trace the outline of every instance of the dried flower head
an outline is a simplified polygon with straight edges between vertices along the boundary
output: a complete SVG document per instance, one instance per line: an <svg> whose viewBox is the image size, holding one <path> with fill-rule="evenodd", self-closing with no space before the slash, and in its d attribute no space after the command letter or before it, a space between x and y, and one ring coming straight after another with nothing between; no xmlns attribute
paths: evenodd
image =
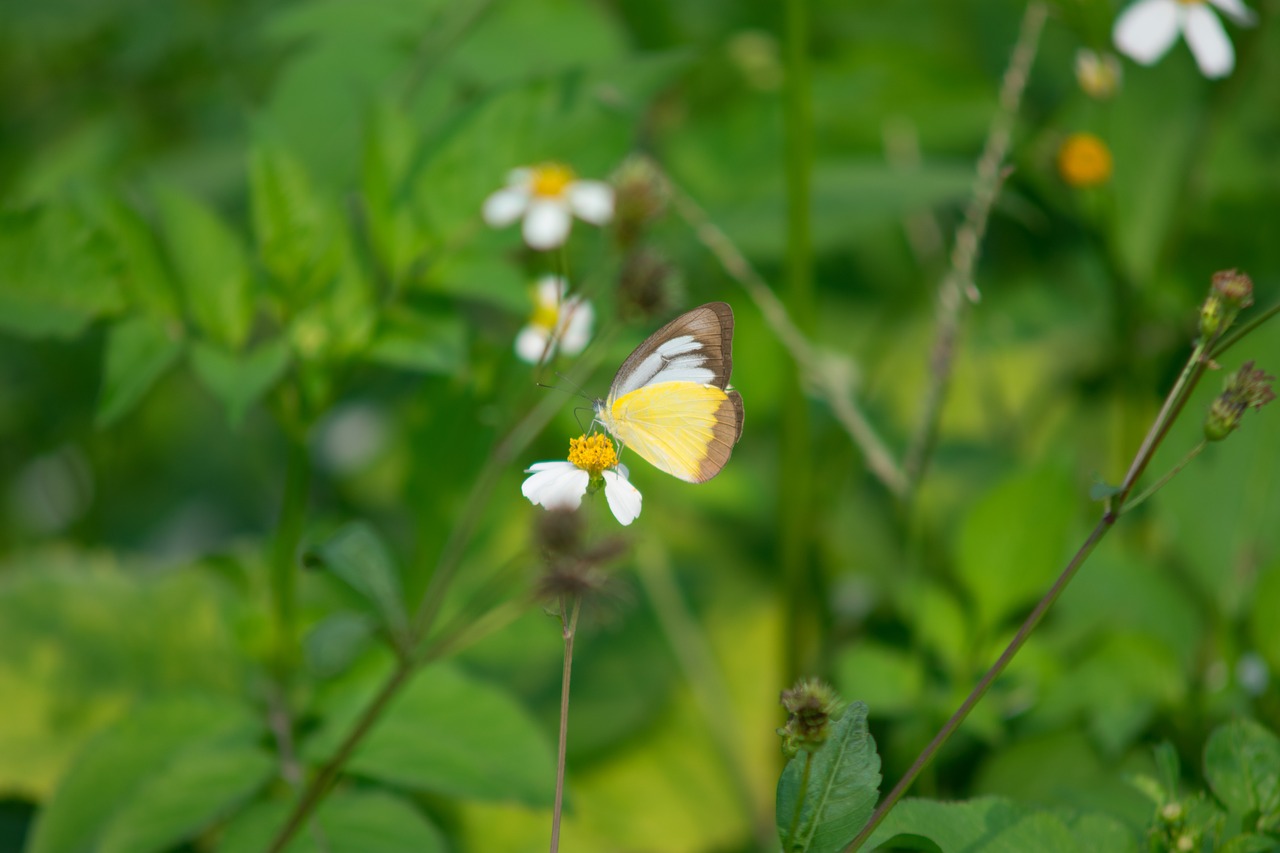
<svg viewBox="0 0 1280 853"><path fill-rule="evenodd" d="M803 679L790 690L781 691L780 702L789 714L786 725L776 731L782 739L782 749L789 758L801 751L816 752L825 742L830 732L830 723L839 719L843 714L845 705L833 688L818 679Z"/></svg>
<svg viewBox="0 0 1280 853"><path fill-rule="evenodd" d="M1248 408L1258 409L1276 399L1270 384L1276 379L1261 369L1255 369L1253 360L1243 364L1238 371L1227 379L1223 392L1214 400L1204 426L1206 440L1219 442L1238 427L1244 413Z"/></svg>
<svg viewBox="0 0 1280 853"><path fill-rule="evenodd" d="M1212 277L1210 291L1201 309L1200 322L1200 334L1202 340L1207 341L1226 331L1233 323L1241 310L1250 307L1253 303L1253 284L1249 276L1233 269L1216 272Z"/></svg>
<svg viewBox="0 0 1280 853"><path fill-rule="evenodd" d="M670 312L674 301L672 292L675 278L675 269L661 254L648 249L639 249L628 253L624 260L619 275L618 307L621 314L627 318L645 320L663 316Z"/></svg>
<svg viewBox="0 0 1280 853"><path fill-rule="evenodd" d="M635 156L626 160L611 177L615 195L614 220L614 233L619 244L624 247L630 247L643 236L653 222L660 218L665 212L670 198L670 188L664 174L648 157Z"/></svg>

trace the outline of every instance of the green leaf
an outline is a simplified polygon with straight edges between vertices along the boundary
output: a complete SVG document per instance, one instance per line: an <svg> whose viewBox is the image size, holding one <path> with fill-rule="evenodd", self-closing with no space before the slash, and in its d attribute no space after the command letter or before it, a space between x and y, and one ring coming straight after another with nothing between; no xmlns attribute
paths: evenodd
<svg viewBox="0 0 1280 853"><path fill-rule="evenodd" d="M130 302L147 313L164 319L177 321L180 317L177 289L172 274L167 265L154 227L146 219L120 198L108 193L100 193L91 197L92 211L104 232L109 236L122 260L122 287Z"/></svg>
<svg viewBox="0 0 1280 853"><path fill-rule="evenodd" d="M100 428L110 426L132 410L146 393L177 360L183 351L184 344L180 331L160 320L143 315L114 324L107 336L104 372L95 421Z"/></svg>
<svg viewBox="0 0 1280 853"><path fill-rule="evenodd" d="M378 629L378 623L374 618L362 613L339 612L325 618L315 625L304 639L304 651L309 668L320 678L329 678L346 671L364 650L368 648Z"/></svg>
<svg viewBox="0 0 1280 853"><path fill-rule="evenodd" d="M1275 853L1279 845L1274 837L1250 833L1247 833L1233 837L1217 849L1217 853Z"/></svg>
<svg viewBox="0 0 1280 853"><path fill-rule="evenodd" d="M347 763L347 771L403 787L461 797L489 800L515 800L537 808L550 806L553 799L554 757L543 730L504 690L465 675L454 668L440 663L420 671L392 702ZM321 760L331 755L381 684L381 679L366 672L342 679L327 691L322 707L326 725L304 751L311 760Z"/></svg>
<svg viewBox="0 0 1280 853"><path fill-rule="evenodd" d="M317 563L342 580L366 600L392 635L401 638L406 634L408 622L399 572L386 545L370 525L364 522L352 522L344 526L308 555L308 564Z"/></svg>
<svg viewBox="0 0 1280 853"><path fill-rule="evenodd" d="M95 318L116 312L122 307L118 263L107 240L75 211L66 207L47 207L22 211L0 212L0 329L25 337L75 337Z"/></svg>
<svg viewBox="0 0 1280 853"><path fill-rule="evenodd" d="M28 849L29 853L77 853L87 849L139 853L164 850L191 836L263 785L275 770L273 760L254 744L264 733L250 710L229 699L195 694L158 699L135 708L86 746L68 772L47 807L39 813Z"/></svg>
<svg viewBox="0 0 1280 853"><path fill-rule="evenodd" d="M311 823L296 834L286 849L285 853L446 853L448 849L439 832L416 808L402 797L387 792L346 790L333 793L320 804ZM286 820L291 808L291 803L275 802L257 805L235 819L228 827L217 848L218 853L259 853L267 849Z"/></svg>
<svg viewBox="0 0 1280 853"><path fill-rule="evenodd" d="M301 163L290 154L276 146L261 144L253 150L250 160L250 188L254 231L262 263L286 292L290 308L295 310L319 294L341 267L348 250L345 222L327 201L316 193Z"/></svg>
<svg viewBox="0 0 1280 853"><path fill-rule="evenodd" d="M1065 563L1067 542L1077 498L1074 482L1057 466L1046 466L1014 475L980 498L963 523L958 546L957 573L975 603L980 624L990 630L999 626L1012 612L1029 604L1045 593ZM1036 519L1034 524L1026 523L1025 519Z"/></svg>
<svg viewBox="0 0 1280 853"><path fill-rule="evenodd" d="M62 551L47 554L26 553L19 563L0 568L0 649L22 651L0 656L0 696L5 696L5 712L0 715L0 788L37 800L46 799L86 740L120 717L134 699L178 692L239 694L246 679L244 653L237 645L232 626L244 624L246 617L220 580L196 569L162 572L125 571L104 560Z"/></svg>
<svg viewBox="0 0 1280 853"><path fill-rule="evenodd" d="M841 719L832 723L830 736L821 749L809 759L809 753L801 752L789 761L779 780L776 798L776 819L779 835L787 852L823 853L842 849L865 824L875 807L880 781L880 760L867 727L867 705L855 701L845 711Z"/></svg>
<svg viewBox="0 0 1280 853"><path fill-rule="evenodd" d="M259 345L251 351L239 354L229 353L216 345L200 341L194 344L191 351L191 361L195 373L226 408L229 422L233 428L239 426L250 408L280 380L288 368L290 357L290 349L287 341L280 339Z"/></svg>
<svg viewBox="0 0 1280 853"><path fill-rule="evenodd" d="M1222 726L1211 734L1205 748L1204 766L1206 779L1214 793L1230 812L1241 815L1274 815L1280 812L1280 738L1256 722L1242 718Z"/></svg>
<svg viewBox="0 0 1280 853"><path fill-rule="evenodd" d="M898 804L870 837L864 849L873 850L892 841L896 850L910 845L910 849L949 851L982 851L986 853L1043 853L1108 853L1112 851L1129 853L1135 849L1135 840L1119 821L1094 813L1076 814L1064 819L1051 813L1031 810L1000 797L983 797L963 802L947 802L907 799Z"/></svg>
<svg viewBox="0 0 1280 853"><path fill-rule="evenodd" d="M241 240L207 204L175 189L162 187L155 193L161 216L161 223L170 260L177 273L187 307L196 323L208 336L233 349L238 349L247 337L253 314L250 290L250 276L247 257Z"/></svg>
<svg viewBox="0 0 1280 853"><path fill-rule="evenodd" d="M362 186L370 240L378 260L392 282L403 282L412 265L425 256L429 241L413 209L410 196L402 190L419 130L410 118L393 105L383 104L373 114L363 151Z"/></svg>
<svg viewBox="0 0 1280 853"><path fill-rule="evenodd" d="M464 360L466 347L465 328L461 318L455 315L433 317L414 312L400 311L386 318L385 326L379 329L368 354L369 361L394 367L426 373L451 374L460 370Z"/></svg>
<svg viewBox="0 0 1280 853"><path fill-rule="evenodd" d="M893 715L911 712L919 707L925 683L925 675L922 661L919 656L873 642L859 642L837 655L835 681L841 695L856 697L867 704L876 715Z"/></svg>

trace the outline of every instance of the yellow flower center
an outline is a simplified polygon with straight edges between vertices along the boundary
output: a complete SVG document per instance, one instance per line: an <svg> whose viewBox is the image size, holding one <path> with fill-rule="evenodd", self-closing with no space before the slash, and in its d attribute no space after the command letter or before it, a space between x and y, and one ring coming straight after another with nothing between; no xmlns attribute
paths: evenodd
<svg viewBox="0 0 1280 853"><path fill-rule="evenodd" d="M557 163L547 163L532 168L531 191L536 196L547 198L557 198L563 195L566 187L575 180L575 173L567 166Z"/></svg>
<svg viewBox="0 0 1280 853"><path fill-rule="evenodd" d="M610 440L601 432L571 440L568 461L579 468L588 471L593 479L598 478L603 470L616 467L618 463L617 455Z"/></svg>
<svg viewBox="0 0 1280 853"><path fill-rule="evenodd" d="M1086 133L1076 133L1068 137L1058 151L1057 164L1060 175L1067 184L1076 187L1093 187L1104 183L1111 177L1113 165L1111 154L1104 142L1095 135Z"/></svg>
<svg viewBox="0 0 1280 853"><path fill-rule="evenodd" d="M559 320L560 306L537 301L532 315L529 321L531 325L550 331L555 330Z"/></svg>

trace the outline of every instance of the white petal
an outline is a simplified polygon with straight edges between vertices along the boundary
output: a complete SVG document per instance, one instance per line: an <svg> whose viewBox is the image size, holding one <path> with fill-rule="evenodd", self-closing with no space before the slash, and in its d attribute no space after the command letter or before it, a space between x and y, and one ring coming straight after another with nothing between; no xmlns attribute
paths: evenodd
<svg viewBox="0 0 1280 853"><path fill-rule="evenodd" d="M624 477L611 469L601 472L605 482L605 494L609 507L619 522L625 526L631 524L640 515L642 500L642 494Z"/></svg>
<svg viewBox="0 0 1280 853"><path fill-rule="evenodd" d="M1113 40L1118 50L1144 65L1152 64L1165 54L1176 40L1179 28L1180 14L1178 0L1139 0L1120 15L1113 29Z"/></svg>
<svg viewBox="0 0 1280 853"><path fill-rule="evenodd" d="M576 355L585 348L591 337L594 319L594 311L590 303L575 298L567 301L561 309L559 344L563 352L569 355Z"/></svg>
<svg viewBox="0 0 1280 853"><path fill-rule="evenodd" d="M555 344L551 341L546 329L540 326L528 325L519 332L515 341L515 350L518 357L527 363L536 365L550 358L554 353Z"/></svg>
<svg viewBox="0 0 1280 853"><path fill-rule="evenodd" d="M528 206L529 197L527 191L519 188L508 187L494 192L485 200L482 211L482 215L485 222L492 227L503 227L517 220L525 211Z"/></svg>
<svg viewBox="0 0 1280 853"><path fill-rule="evenodd" d="M568 286L566 280L560 276L549 274L539 278L536 287L536 301L540 307L553 308L559 310L567 292Z"/></svg>
<svg viewBox="0 0 1280 853"><path fill-rule="evenodd" d="M1233 47L1218 17L1207 7L1202 5L1187 6L1184 36L1202 73L1208 78L1215 79L1224 77L1230 74L1234 66L1234 52Z"/></svg>
<svg viewBox="0 0 1280 853"><path fill-rule="evenodd" d="M522 494L534 504L549 508L562 508L575 509L579 506L591 478L587 472L566 461L536 463L526 470L532 474L523 483L521 488Z"/></svg>
<svg viewBox="0 0 1280 853"><path fill-rule="evenodd" d="M567 191L570 205L574 213L583 220L596 225L603 225L609 222L612 217L614 208L614 192L609 184L598 181L576 181L568 186Z"/></svg>
<svg viewBox="0 0 1280 853"><path fill-rule="evenodd" d="M1238 24L1245 26L1252 26L1257 20L1255 13L1247 7L1239 0L1209 0L1212 4L1221 10Z"/></svg>
<svg viewBox="0 0 1280 853"><path fill-rule="evenodd" d="M524 218L523 233L526 243L533 249L546 250L557 248L564 243L570 230L571 218L569 211L562 200L538 199L532 201Z"/></svg>

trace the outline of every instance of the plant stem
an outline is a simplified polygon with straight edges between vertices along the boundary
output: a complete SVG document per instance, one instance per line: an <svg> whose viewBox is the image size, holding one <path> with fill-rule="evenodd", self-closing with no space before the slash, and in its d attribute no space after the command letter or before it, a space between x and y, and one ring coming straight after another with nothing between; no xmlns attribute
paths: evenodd
<svg viewBox="0 0 1280 853"><path fill-rule="evenodd" d="M783 681L790 683L815 664L819 643L813 614L821 611L822 596L816 593L810 546L811 537L813 462L810 447L810 421L807 400L798 382L787 387L780 432L779 537L785 619ZM784 35L786 66L784 105L786 113L785 162L788 226L786 264L786 300L792 316L803 333L812 335L814 310L811 225L812 165L812 115L809 86L809 21L807 0L786 0Z"/></svg>
<svg viewBox="0 0 1280 853"><path fill-rule="evenodd" d="M1211 342L1197 343L1173 388L1169 392L1131 464L1128 472L1112 503L1051 587L1024 621L1012 640L887 796L879 804L866 825L841 853L849 853L858 850L899 800L942 745L946 742L1009 664L1072 579L1085 560L1128 507L1127 499L1138 479L1146 468L1207 367L1205 353Z"/></svg>
<svg viewBox="0 0 1280 853"><path fill-rule="evenodd" d="M277 678L283 679L292 669L298 653L296 642L296 604L298 571L297 552L305 522L312 472L304 429L294 424L284 424L284 431L288 445L284 488L270 563L269 587L271 591L274 638L274 663Z"/></svg>
<svg viewBox="0 0 1280 853"><path fill-rule="evenodd" d="M335 754L314 776L269 849L269 853L279 853L319 803L354 749L369 731L388 703L429 655L417 650L429 635L448 589L460 566L465 549L502 473L544 427L563 402L552 395L543 395L526 415L491 452L443 548L434 572L420 601L411 626L408 653L398 661L396 668L348 734ZM594 348L580 358L568 375L569 381L577 381L598 364L608 336L601 336Z"/></svg>
<svg viewBox="0 0 1280 853"><path fill-rule="evenodd" d="M268 849L268 853L280 853L327 792L357 745L372 727L386 706L416 669L409 661L399 661L391 675L370 704L365 709L351 731L334 754L320 769L308 785L301 798Z"/></svg>
<svg viewBox="0 0 1280 853"><path fill-rule="evenodd" d="M671 191L673 208L692 230L696 238L717 260L727 275L741 286L755 304L765 322L795 363L812 393L826 402L855 447L865 456L868 470L895 496L900 496L906 491L906 477L885 442L878 434L852 396L852 383L857 368L846 358L818 350L798 327L783 303L733 242L689 195L667 178Z"/></svg>
<svg viewBox="0 0 1280 853"><path fill-rule="evenodd" d="M963 222L957 232L951 258L951 268L939 289L937 315L937 329L931 359L931 383L925 397L920 421L906 457L905 467L908 480L906 503L910 503L924 478L936 443L944 404L949 390L957 338L967 306L978 298L973 282L975 265L991 211L1005 176L1004 163L1010 146L1014 119L1019 110L1047 12L1046 3L1034 0L1026 7L1017 42L1002 81L998 110L992 121L977 169L973 193Z"/></svg>
<svg viewBox="0 0 1280 853"><path fill-rule="evenodd" d="M1222 339L1211 348L1209 358L1215 360L1240 340L1280 312L1280 302L1277 302L1243 325L1239 327L1230 335Z"/></svg>
<svg viewBox="0 0 1280 853"><path fill-rule="evenodd" d="M716 661L708 638L699 626L677 586L665 547L656 540L642 540L637 543L636 560L637 574L647 596L652 603L660 626L682 670L702 714L712 742L735 788L745 813L751 818L758 845L762 850L776 843L776 827L771 818L766 821L754 819L759 813L750 783L751 775L740 748L742 727L730 690Z"/></svg>
<svg viewBox="0 0 1280 853"><path fill-rule="evenodd" d="M1136 497L1126 502L1121 510L1127 513L1142 503L1155 493L1167 483L1206 448L1208 442L1202 439L1169 471L1155 483Z"/></svg>
<svg viewBox="0 0 1280 853"><path fill-rule="evenodd" d="M559 847L560 827L561 823L566 759L568 718L573 651L574 642L581 601L580 596L572 595L568 603L563 595L560 600L564 655L559 727L559 739L556 772L555 793L550 848L550 853L557 853ZM566 603L571 607L571 614L566 618Z"/></svg>
<svg viewBox="0 0 1280 853"><path fill-rule="evenodd" d="M941 746L947 741L994 682L1001 675L1097 544L1116 521L1117 516L1107 513L1097 522L1093 530L1050 589L1023 623L1013 639L958 708L917 758L892 790L877 807L865 827L844 849L843 853L851 853L858 850L903 795Z"/></svg>

